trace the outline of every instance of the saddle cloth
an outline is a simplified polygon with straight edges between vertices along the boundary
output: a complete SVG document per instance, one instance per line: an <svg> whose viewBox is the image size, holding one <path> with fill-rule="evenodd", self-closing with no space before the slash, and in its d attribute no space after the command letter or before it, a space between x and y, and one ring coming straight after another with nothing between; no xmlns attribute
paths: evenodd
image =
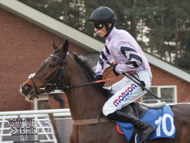
<svg viewBox="0 0 190 143"><path fill-rule="evenodd" d="M156 130L153 135L146 140L147 141L152 140L150 139L161 138L175 138L176 130L174 123L174 115L172 111L170 106L169 105L165 105L165 106L159 109L148 109L146 113L141 119L142 120L151 124L155 126L156 128ZM122 134L124 133L126 138L129 143L130 139L134 140L134 142L137 142L138 140L138 134L134 135L134 139L131 138L134 131L134 127L133 125L129 123L125 123L116 121L116 122L121 128L123 132L123 133L120 131L118 132ZM118 127L117 125L117 129L118 131Z"/></svg>

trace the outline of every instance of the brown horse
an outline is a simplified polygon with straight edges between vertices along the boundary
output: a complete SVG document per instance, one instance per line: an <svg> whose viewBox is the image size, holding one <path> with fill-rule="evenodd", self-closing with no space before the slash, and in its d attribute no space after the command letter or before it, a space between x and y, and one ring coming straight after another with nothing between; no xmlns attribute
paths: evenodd
<svg viewBox="0 0 190 143"><path fill-rule="evenodd" d="M70 138L70 143L128 143L124 135L118 134L115 128L115 123L107 121L106 118L97 118L101 112L103 106L107 99L107 91L102 88L99 84L89 84L85 85L84 83L93 83L94 79L92 70L81 60L75 55L71 54L68 50L69 44L67 39L63 46L58 48L55 44L53 44L54 52L47 60L45 60L36 73L30 76L21 86L20 91L28 100L32 100L41 93L50 91L56 88L65 91L67 96L70 108L72 118L74 122L72 132ZM177 104L175 105L171 105L172 110L174 114L174 121L176 129L176 134L175 138L167 138L153 139L147 143L190 143L190 111L190 105L186 104ZM45 88L45 90L40 90L40 88Z"/></svg>

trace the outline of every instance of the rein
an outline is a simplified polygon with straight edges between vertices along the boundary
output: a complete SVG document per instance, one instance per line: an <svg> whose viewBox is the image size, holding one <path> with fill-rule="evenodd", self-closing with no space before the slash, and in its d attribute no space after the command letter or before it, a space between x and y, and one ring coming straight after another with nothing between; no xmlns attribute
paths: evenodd
<svg viewBox="0 0 190 143"><path fill-rule="evenodd" d="M85 83L74 85L69 86L64 84L63 82L62 86L63 87L56 87L58 82L62 81L61 76L64 76L64 65L66 62L68 58L68 54L69 56L68 52L64 60L57 56L52 54L50 56L58 59L63 62L62 63L62 64L59 68L50 79L46 81L41 78L35 74L32 78L31 76L30 78L32 81L35 89L36 97L37 99L38 97L38 91L43 89L37 89L34 81L33 78L36 77L40 80L45 83L44 88L43 90L47 93L50 93L52 91L56 89L58 89L64 92L69 89L79 87L85 86L93 84L95 84L108 81L112 80L117 78L118 77L114 77L107 79L105 79L105 78L111 70L110 70L107 72L102 80L98 80L86 83ZM53 83L54 84L49 83L59 72L60 70L60 74L57 81ZM49 88L54 89L52 90L46 90L46 88ZM31 95L30 99L32 97Z"/></svg>
<svg viewBox="0 0 190 143"><path fill-rule="evenodd" d="M112 78L106 79L93 81L91 82L81 84L69 86L66 86L67 89L79 87L88 85L95 84L108 81L112 80L117 78L118 77L114 77Z"/></svg>
<svg viewBox="0 0 190 143"><path fill-rule="evenodd" d="M93 84L95 84L108 81L113 80L117 78L116 76L111 78L106 79L106 78L108 75L113 69L113 67L104 75L102 80L98 80L86 83L76 85L68 86L67 87L68 89L71 88L79 87L88 85Z"/></svg>

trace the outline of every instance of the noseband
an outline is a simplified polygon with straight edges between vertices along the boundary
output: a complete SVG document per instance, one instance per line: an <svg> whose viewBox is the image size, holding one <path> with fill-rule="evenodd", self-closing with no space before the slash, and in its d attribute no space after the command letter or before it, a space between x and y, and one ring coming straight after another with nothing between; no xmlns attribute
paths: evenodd
<svg viewBox="0 0 190 143"><path fill-rule="evenodd" d="M46 88L50 87L54 90L57 89L62 90L60 91L65 91L67 88L63 82L62 87L57 87L57 84L61 81L62 81L61 77L64 76L64 66L68 58L68 54L69 55L67 52L65 59L64 60L57 56L52 54L49 56L54 57L60 60L61 62L62 60L62 64L59 68L50 79L46 81L41 78L35 74L34 76L30 78L32 80L35 90L36 94L36 98L38 98L38 90L40 89L37 89L34 81L34 77L36 77L41 80L41 81L45 83L44 88L44 90L46 93L50 93L52 90L50 91L45 90ZM60 71L59 77L58 77L57 81L52 84L52 83L49 82L59 73L59 72ZM31 95L30 99L32 97Z"/></svg>

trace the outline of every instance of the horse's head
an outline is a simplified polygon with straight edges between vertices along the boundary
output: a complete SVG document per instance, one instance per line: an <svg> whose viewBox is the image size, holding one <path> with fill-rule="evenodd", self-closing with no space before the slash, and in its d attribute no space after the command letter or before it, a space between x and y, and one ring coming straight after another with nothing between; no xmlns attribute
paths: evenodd
<svg viewBox="0 0 190 143"><path fill-rule="evenodd" d="M38 97L38 93L39 94L52 91L62 83L63 86L63 81L62 81L64 74L64 65L67 60L68 56L67 51L68 51L69 43L67 39L64 44L58 48L55 44L53 41L53 43L54 53L50 55L51 56L44 61L36 72L36 73L31 74L28 78L23 84L20 88L20 92L25 96L27 101L31 101L32 100L36 97Z"/></svg>

